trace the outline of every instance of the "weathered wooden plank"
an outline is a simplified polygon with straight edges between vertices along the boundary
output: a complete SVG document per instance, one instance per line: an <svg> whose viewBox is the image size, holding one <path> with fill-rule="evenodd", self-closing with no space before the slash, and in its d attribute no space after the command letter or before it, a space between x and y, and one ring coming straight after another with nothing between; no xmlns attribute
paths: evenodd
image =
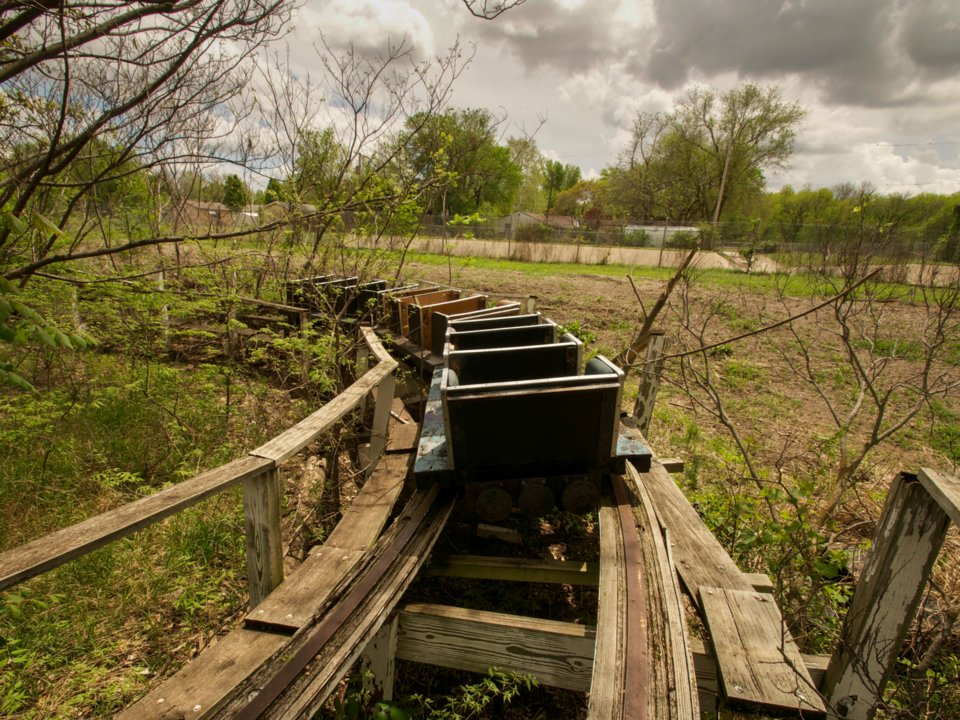
<svg viewBox="0 0 960 720"><path fill-rule="evenodd" d="M659 461L665 471L671 474L682 473L685 465L683 460L679 458L660 458Z"/></svg>
<svg viewBox="0 0 960 720"><path fill-rule="evenodd" d="M92 551L112 541L135 532L245 480L259 475L274 467L272 460L256 457L243 457L164 490L45 536L0 555L0 590L61 565L69 560Z"/></svg>
<svg viewBox="0 0 960 720"><path fill-rule="evenodd" d="M932 497L938 502L940 506L956 525L960 527L960 478L954 475L950 475L928 468L921 468L918 474L918 480Z"/></svg>
<svg viewBox="0 0 960 720"><path fill-rule="evenodd" d="M388 520L410 470L412 462L412 454L394 454L385 456L377 466L349 507L343 513L341 520L325 541L339 548L362 550L370 549L379 537Z"/></svg>
<svg viewBox="0 0 960 720"><path fill-rule="evenodd" d="M426 575L508 581L549 583L596 586L599 580L599 564L592 562L553 560L537 560L518 558L490 557L466 555L435 558L425 570Z"/></svg>
<svg viewBox="0 0 960 720"><path fill-rule="evenodd" d="M625 691L623 665L626 661L626 589L623 575L624 561L624 552L619 512L609 499L605 498L599 510L600 536L600 569L596 641L590 687L588 714L590 720L618 720L623 717L622 697Z"/></svg>
<svg viewBox="0 0 960 720"><path fill-rule="evenodd" d="M696 675L696 688L699 698L699 705L701 712L708 713L716 712L720 698L720 688L717 662L708 644L699 639L690 637L689 641L692 653ZM821 656L802 654L804 664L815 686L819 687L823 679L830 658L826 656Z"/></svg>
<svg viewBox="0 0 960 720"><path fill-rule="evenodd" d="M244 479L243 484L244 518L246 553L249 594L249 608L253 609L277 587L283 580L282 539L280 520L280 505L279 472L275 467L264 474Z"/></svg>
<svg viewBox="0 0 960 720"><path fill-rule="evenodd" d="M419 425L409 421L407 424L395 423L391 425L386 450L386 454L397 453L405 453L414 452L417 448L419 436Z"/></svg>
<svg viewBox="0 0 960 720"><path fill-rule="evenodd" d="M270 459L279 464L297 453L331 428L364 400L367 394L385 378L393 373L397 365L395 360L380 362L332 400L303 420L250 453L255 456Z"/></svg>
<svg viewBox="0 0 960 720"><path fill-rule="evenodd" d="M780 613L773 598L766 594L700 586L701 604L718 664L723 692L729 702L738 705L770 706L780 711L801 711L804 717L825 713L825 705L806 669L801 655L786 630Z"/></svg>
<svg viewBox="0 0 960 720"><path fill-rule="evenodd" d="M699 704L695 693L696 677L683 601L669 546L669 534L661 531L653 508L652 499L640 480L639 474L632 464L628 464L624 483L614 477L614 491L623 506L629 488L635 522L627 531L635 531L639 541L638 557L634 559L636 566L632 571L643 574L645 612L637 630L647 633L647 647L652 649L648 654L648 684L646 710L647 717L663 720L683 720L699 716Z"/></svg>
<svg viewBox="0 0 960 720"><path fill-rule="evenodd" d="M273 632L292 634L313 621L328 605L345 583L355 576L368 553L363 550L345 549L325 544L319 551L310 555L285 582L275 589L273 593L245 616L245 623L249 628L269 630Z"/></svg>
<svg viewBox="0 0 960 720"><path fill-rule="evenodd" d="M210 717L217 712L236 687L248 678L271 657L281 652L290 639L287 635L238 628L204 649L202 653L173 677L152 690L140 700L116 715L117 720L178 720Z"/></svg>
<svg viewBox="0 0 960 720"><path fill-rule="evenodd" d="M270 628L275 631L292 633L310 623L324 608L344 581L353 576L378 539L391 513L410 466L411 456L389 455L381 461L321 548L311 554L295 573L244 618L249 627Z"/></svg>
<svg viewBox="0 0 960 720"><path fill-rule="evenodd" d="M589 691L595 631L583 625L439 605L412 604L401 610L397 648L397 658L428 664L482 673L493 667L508 671L528 673L535 676L542 684L579 691Z"/></svg>
<svg viewBox="0 0 960 720"><path fill-rule="evenodd" d="M659 462L654 461L649 472L640 474L642 483L651 496L661 525L669 531L672 545L671 551L676 567L693 602L699 603L700 587L722 587L749 592L753 590L751 583L739 569L709 529Z"/></svg>
<svg viewBox="0 0 960 720"><path fill-rule="evenodd" d="M902 473L894 479L878 528L873 550L855 590L844 624L840 640L824 680L824 693L843 717L865 720L872 717L913 620L949 525L949 518L938 499L916 477Z"/></svg>

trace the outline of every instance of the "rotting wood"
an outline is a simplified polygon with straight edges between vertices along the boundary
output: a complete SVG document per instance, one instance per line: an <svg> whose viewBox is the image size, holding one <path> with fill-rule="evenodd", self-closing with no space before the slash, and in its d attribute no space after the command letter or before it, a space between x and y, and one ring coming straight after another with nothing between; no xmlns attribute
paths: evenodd
<svg viewBox="0 0 960 720"><path fill-rule="evenodd" d="M642 484L650 494L661 525L671 531L671 551L676 567L692 601L698 605L700 586L721 587L749 592L753 590L750 581L739 569L659 462L654 461L649 472L640 474Z"/></svg>
<svg viewBox="0 0 960 720"><path fill-rule="evenodd" d="M477 579L596 586L599 581L599 565L593 562L554 560L538 560L514 558L460 555L435 558L424 570L426 575Z"/></svg>
<svg viewBox="0 0 960 720"><path fill-rule="evenodd" d="M665 471L671 474L675 474L684 472L685 463L681 458L660 458L659 461Z"/></svg>
<svg viewBox="0 0 960 720"><path fill-rule="evenodd" d="M698 699L695 693L696 677L683 601L670 550L667 531L662 532L654 510L652 499L640 480L639 472L628 462L625 478L629 482L640 547L635 572L643 573L646 580L644 598L644 622L640 625L647 633L649 647L654 649L647 658L650 688L647 694L647 716L659 720L683 720L696 717L699 713ZM627 484L615 482L614 489L621 497L621 506L626 502Z"/></svg>
<svg viewBox="0 0 960 720"><path fill-rule="evenodd" d="M834 654L824 680L823 692L840 715L857 720L866 720L872 717L913 620L949 525L949 519L940 502L917 477L902 473L894 479L879 523L873 549L858 583L847 613L839 644Z"/></svg>
<svg viewBox="0 0 960 720"><path fill-rule="evenodd" d="M0 590L56 567L68 561L142 529L247 479L258 476L274 467L272 460L255 457L244 457L177 484L169 488L122 506L0 554Z"/></svg>
<svg viewBox="0 0 960 720"><path fill-rule="evenodd" d="M774 599L766 594L700 586L702 608L717 661L723 694L729 702L737 706L758 706L774 708L778 712L790 711L801 712L804 717L823 716L826 707L806 669L802 656L786 629Z"/></svg>
<svg viewBox="0 0 960 720"><path fill-rule="evenodd" d="M605 498L599 510L600 538L600 580L598 596L597 631L588 710L588 719L593 720L618 720L624 716L621 699L625 693L623 665L626 661L626 590L623 576L624 554L619 513L609 498Z"/></svg>
<svg viewBox="0 0 960 720"><path fill-rule="evenodd" d="M428 604L410 604L401 611L397 647L398 659L481 673L485 673L492 667L507 671L533 675L541 684L583 692L590 690L591 670L595 638L593 628L577 624L454 607Z"/></svg>
<svg viewBox="0 0 960 720"><path fill-rule="evenodd" d="M256 608L283 580L283 559L280 517L280 502L279 473L275 467L260 475L246 478L243 483L244 521L247 569L249 592L249 609Z"/></svg>
<svg viewBox="0 0 960 720"><path fill-rule="evenodd" d="M919 481L931 496L938 502L940 506L956 525L960 527L960 480L957 476L945 474L929 468L921 468L917 476Z"/></svg>

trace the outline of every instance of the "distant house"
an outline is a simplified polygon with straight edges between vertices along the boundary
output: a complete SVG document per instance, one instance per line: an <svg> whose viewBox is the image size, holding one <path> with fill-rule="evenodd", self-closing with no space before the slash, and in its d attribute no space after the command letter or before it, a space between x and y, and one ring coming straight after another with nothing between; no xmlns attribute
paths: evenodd
<svg viewBox="0 0 960 720"><path fill-rule="evenodd" d="M187 199L178 205L174 205L167 210L167 220L175 226L184 225L194 228L213 229L217 230L228 226L234 222L233 214L226 206L218 202L197 201Z"/></svg>
<svg viewBox="0 0 960 720"><path fill-rule="evenodd" d="M546 215L524 211L520 211L496 220L497 231L509 237L513 237L516 231L521 228L531 226L544 226L564 230L570 230L579 228L579 222L574 216L562 215Z"/></svg>
<svg viewBox="0 0 960 720"><path fill-rule="evenodd" d="M699 232L698 228L694 226L678 225L650 224L628 224L622 229L626 235L635 232L645 232L649 239L649 245L653 247L661 247L665 241L669 241L676 232L684 233L696 236Z"/></svg>

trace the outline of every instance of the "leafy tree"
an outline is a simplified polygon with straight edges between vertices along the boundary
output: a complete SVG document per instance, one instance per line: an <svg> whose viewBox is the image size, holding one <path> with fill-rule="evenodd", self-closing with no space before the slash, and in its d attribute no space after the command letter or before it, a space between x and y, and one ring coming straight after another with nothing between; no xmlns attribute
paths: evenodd
<svg viewBox="0 0 960 720"><path fill-rule="evenodd" d="M224 190L221 202L234 212L241 210L249 203L249 192L246 185L240 177L234 174L227 176L224 182Z"/></svg>
<svg viewBox="0 0 960 720"><path fill-rule="evenodd" d="M519 167L522 175L522 181L513 202L515 210L542 213L546 207L546 198L543 190L545 161L536 144L532 138L518 138L510 137L507 142L512 161Z"/></svg>
<svg viewBox="0 0 960 720"><path fill-rule="evenodd" d="M420 178L435 177L439 181L427 200L426 209L429 213L447 216L454 214L468 215L482 209L489 214L507 214L512 211L514 197L522 182L521 167L512 160L510 150L497 143L496 124L491 114L485 109L450 110L428 118L417 113L407 121L407 133L404 139L410 165Z"/></svg>
<svg viewBox="0 0 960 720"><path fill-rule="evenodd" d="M547 214L554 207L558 193L573 187L580 180L581 174L579 167L569 164L565 165L559 161L548 160L545 164L543 187L546 194L546 204Z"/></svg>
<svg viewBox="0 0 960 720"><path fill-rule="evenodd" d="M784 101L779 88L748 83L725 92L699 87L687 92L671 113L640 113L635 122L631 141L618 166L610 175L611 187L625 215L639 220L665 216L678 221L710 220L718 209L723 217L734 217L752 207L764 190L765 172L785 166L792 155L796 130L806 112L797 104Z"/></svg>

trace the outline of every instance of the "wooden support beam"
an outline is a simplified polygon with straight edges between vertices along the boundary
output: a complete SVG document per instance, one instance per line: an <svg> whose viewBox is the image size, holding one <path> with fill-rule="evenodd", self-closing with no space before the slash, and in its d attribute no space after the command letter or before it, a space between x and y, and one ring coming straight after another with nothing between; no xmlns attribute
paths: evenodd
<svg viewBox="0 0 960 720"><path fill-rule="evenodd" d="M460 555L434 559L425 570L426 575L492 580L566 584L576 585L597 586L599 579L599 565L594 562L547 560Z"/></svg>
<svg viewBox="0 0 960 720"><path fill-rule="evenodd" d="M683 460L679 458L660 458L659 461L666 472L672 474L683 473L685 465Z"/></svg>
<svg viewBox="0 0 960 720"><path fill-rule="evenodd" d="M400 613L397 653L399 659L481 673L485 673L491 667L534 675L542 684L584 692L589 691L595 634L593 629L583 625L439 605L415 604L406 606Z"/></svg>
<svg viewBox="0 0 960 720"><path fill-rule="evenodd" d="M384 377L372 392L375 398L374 415L370 443L362 449L361 457L366 468L367 476L371 473L376 462L382 455L387 445L388 428L390 421L395 388L395 373L391 373Z"/></svg>
<svg viewBox="0 0 960 720"><path fill-rule="evenodd" d="M562 687L542 679L554 677L555 662L548 661L543 669L535 656L532 667L524 657L517 657L517 648L540 647L550 643L559 658L583 657L584 666L568 667L559 676L559 680L573 689L588 689L593 666L592 653L584 642L585 638L596 637L594 626L549 621L541 621L521 616L465 610L453 607L424 604L409 605L399 612L395 651L396 658L437 666L448 667L484 673L490 666L538 675L544 685ZM699 697L699 707L705 712L713 712L718 705L719 685L716 659L702 640L690 638L689 642L696 674L696 687ZM824 656L803 655L801 660L816 684L822 680L829 658ZM455 631L482 642L471 640L472 648L457 651ZM439 642L444 645L439 655L438 649L425 634L438 627L442 629ZM372 663L370 668L376 676L376 683L386 685L380 675L382 664ZM511 668L503 662L505 657L518 664ZM447 652L451 655L453 664L446 665ZM383 637L389 632L387 624L379 637ZM511 635L503 635L501 630L509 628ZM444 647L447 640L453 643L453 647Z"/></svg>
<svg viewBox="0 0 960 720"><path fill-rule="evenodd" d="M282 540L280 521L280 504L279 473L275 467L259 475L243 480L244 517L249 595L249 608L253 609L283 581Z"/></svg>
<svg viewBox="0 0 960 720"><path fill-rule="evenodd" d="M945 497L933 497L926 487L936 478L925 472L926 482L901 472L892 484L878 528L873 550L854 593L845 621L839 645L833 656L824 681L824 693L841 716L857 720L872 718L916 612L949 525L949 516L940 505Z"/></svg>

